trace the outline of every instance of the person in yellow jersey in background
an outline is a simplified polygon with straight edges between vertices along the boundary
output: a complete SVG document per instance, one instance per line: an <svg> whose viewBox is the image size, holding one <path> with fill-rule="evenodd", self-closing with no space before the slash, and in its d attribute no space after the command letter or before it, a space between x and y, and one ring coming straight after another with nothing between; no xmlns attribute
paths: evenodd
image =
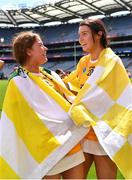
<svg viewBox="0 0 132 180"><path fill-rule="evenodd" d="M103 50L107 48L108 44L108 42L106 32L104 25L102 21L98 19L90 19L88 18L81 22L79 26L79 42L84 52L88 53L89 54L81 58L75 70L68 76L64 78L64 82L68 84L70 89L77 94L91 74L93 73L94 69L98 63L99 57L102 53ZM115 179L117 174L117 168L115 164L109 157L104 150L98 141L98 139L95 134L93 128L91 127L88 133L84 139L82 141L82 145L85 156L84 168L85 172L85 178L93 162L95 163L97 178L102 179Z"/></svg>
<svg viewBox="0 0 132 180"><path fill-rule="evenodd" d="M4 74L2 70L4 66L4 61L2 60L0 60L0 79L3 79L4 78Z"/></svg>
<svg viewBox="0 0 132 180"><path fill-rule="evenodd" d="M0 60L0 71L2 69L4 65L4 61L2 60Z"/></svg>

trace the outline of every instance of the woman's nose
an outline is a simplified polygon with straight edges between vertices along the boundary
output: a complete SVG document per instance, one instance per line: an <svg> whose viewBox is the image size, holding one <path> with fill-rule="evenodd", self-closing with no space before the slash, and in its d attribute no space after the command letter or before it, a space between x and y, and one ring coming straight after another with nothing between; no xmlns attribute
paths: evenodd
<svg viewBox="0 0 132 180"><path fill-rule="evenodd" d="M44 45L44 50L47 51L49 49L45 46Z"/></svg>
<svg viewBox="0 0 132 180"><path fill-rule="evenodd" d="M79 43L83 42L82 41L82 37L80 35L79 37Z"/></svg>

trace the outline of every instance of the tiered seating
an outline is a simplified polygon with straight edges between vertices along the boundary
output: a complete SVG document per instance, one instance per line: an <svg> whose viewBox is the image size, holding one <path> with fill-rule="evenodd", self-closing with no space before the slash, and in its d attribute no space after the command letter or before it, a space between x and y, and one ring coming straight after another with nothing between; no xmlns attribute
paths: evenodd
<svg viewBox="0 0 132 180"><path fill-rule="evenodd" d="M32 30L40 34L44 42L47 46L49 46L48 56L49 62L44 66L55 71L58 67L64 70L71 70L75 68L75 56L74 56L76 53L76 59L79 60L79 58L83 55L81 47L75 47L75 53L74 50L74 41L78 46L78 29L79 23L74 23L76 24L64 24L56 26L51 26L49 27L43 26L32 28L13 27L7 28L0 28L0 38L3 38L4 40L5 41L0 43L0 58L6 59L5 60L6 64L5 62L4 72L8 77L11 71L12 72L15 65L15 64L10 62L12 57L10 51L9 53L10 45L7 52L6 47L2 47L3 44L12 44L12 40L16 33L23 31ZM127 45L120 42L120 46L119 43L117 47L116 43L112 48L118 55L121 55L121 57L126 68L132 69L132 63L131 65L132 57L132 50L131 46L132 36L132 18L131 14L126 16L116 17L112 17L104 18L103 20L106 25L110 37L124 37L124 41L127 36L127 41L130 41ZM125 51L128 52L131 55L126 57ZM122 56L122 54L125 54L125 56ZM6 57L10 56L8 59ZM69 46L69 48L65 47Z"/></svg>

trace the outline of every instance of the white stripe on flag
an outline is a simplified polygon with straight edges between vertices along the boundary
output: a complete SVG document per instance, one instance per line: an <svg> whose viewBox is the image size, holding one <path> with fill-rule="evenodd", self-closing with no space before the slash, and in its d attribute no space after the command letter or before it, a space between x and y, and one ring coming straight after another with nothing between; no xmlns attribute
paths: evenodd
<svg viewBox="0 0 132 180"><path fill-rule="evenodd" d="M61 132L65 133L66 130L67 132L67 127L69 127L73 125L73 123L70 119L67 113L47 94L40 89L31 79L27 77L27 78L16 77L15 80L15 82L17 86L23 95L25 99L30 105L37 114L42 121L50 130L54 135L58 133L57 132L60 134ZM28 93L27 91L28 88ZM27 82L28 80L28 84ZM30 97L29 95L30 93Z"/></svg>
<svg viewBox="0 0 132 180"><path fill-rule="evenodd" d="M0 139L0 153L2 156L10 166L17 174L23 178L27 177L30 171L31 173L38 165L38 163L33 159L25 145L21 140L18 135L13 125L13 124L8 118L4 112L2 112L2 116L4 120L3 119L0 123L0 131L2 135L3 133L3 137L4 138Z"/></svg>
<svg viewBox="0 0 132 180"><path fill-rule="evenodd" d="M107 148L109 151L112 157L113 156L117 153L115 152L118 152L125 143L126 142L126 138L125 138L117 133L113 131L104 139L104 143L106 147L107 145Z"/></svg>
<svg viewBox="0 0 132 180"><path fill-rule="evenodd" d="M126 138L120 135L111 129L105 122L101 121L96 124L98 125L94 127L95 132L97 133L97 137L98 137L100 142L104 149L110 157L113 157L119 150L123 145L127 141Z"/></svg>
<svg viewBox="0 0 132 180"><path fill-rule="evenodd" d="M123 106L128 109L132 110L132 85L130 84L128 84L126 88L124 90L120 96L117 101L117 103Z"/></svg>
<svg viewBox="0 0 132 180"><path fill-rule="evenodd" d="M101 76L105 69L105 68L101 66L97 66L92 74L92 76L90 76L86 82L87 83L91 85L94 85L96 82Z"/></svg>
<svg viewBox="0 0 132 180"><path fill-rule="evenodd" d="M85 98L82 99L82 101L85 105L87 109L88 109L96 116L100 119L108 110L114 103L110 97L104 90L99 87L98 88L95 84L85 95ZM100 107L101 105L101 109Z"/></svg>
<svg viewBox="0 0 132 180"><path fill-rule="evenodd" d="M101 121L98 121L96 126L93 127L95 131L100 134L101 139L103 139L108 136L108 135L112 130L104 121L100 120ZM99 131L100 132L98 132L98 131Z"/></svg>

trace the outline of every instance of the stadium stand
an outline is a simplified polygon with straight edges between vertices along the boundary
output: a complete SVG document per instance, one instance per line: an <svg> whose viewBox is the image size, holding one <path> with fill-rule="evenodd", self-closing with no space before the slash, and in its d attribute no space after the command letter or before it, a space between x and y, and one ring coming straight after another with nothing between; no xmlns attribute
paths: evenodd
<svg viewBox="0 0 132 180"><path fill-rule="evenodd" d="M50 69L55 70L59 68L63 69L65 71L69 71L73 70L77 63L79 59L83 54L82 50L78 42L78 23L74 23L70 24L68 23L64 23L64 24L52 26L43 26L43 25L35 27L0 27L0 40L3 39L0 42L0 58L5 61L5 65L3 70L6 77L8 77L13 70L14 66L16 65L14 60L12 56L12 48L11 50L12 39L15 35L16 34L22 31L24 31L31 30L40 34L44 42L44 43L48 48L48 62L45 66ZM116 54L120 56L126 68L132 73L132 17L131 13L126 15L119 16L113 17L109 16L102 19L105 23L108 34L110 41L110 46L116 53Z"/></svg>

